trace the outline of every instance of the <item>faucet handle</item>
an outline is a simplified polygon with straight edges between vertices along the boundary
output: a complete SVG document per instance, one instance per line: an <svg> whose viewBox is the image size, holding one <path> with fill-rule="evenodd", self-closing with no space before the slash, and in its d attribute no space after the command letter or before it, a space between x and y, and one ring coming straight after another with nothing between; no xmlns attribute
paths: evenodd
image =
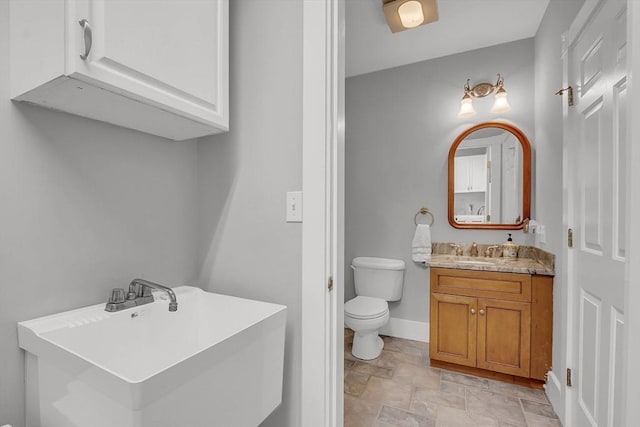
<svg viewBox="0 0 640 427"><path fill-rule="evenodd" d="M144 285L140 285L140 296L143 297L147 297L152 296L152 288L148 286Z"/></svg>
<svg viewBox="0 0 640 427"><path fill-rule="evenodd" d="M457 256L461 256L463 252L463 250L460 244L453 244L453 243L449 245L454 249L455 249L455 255Z"/></svg>
<svg viewBox="0 0 640 427"><path fill-rule="evenodd" d="M485 257L490 258L492 258L496 249L500 248L499 247L498 245L490 245L492 246L488 246L485 251Z"/></svg>
<svg viewBox="0 0 640 427"><path fill-rule="evenodd" d="M129 287L129 289L126 295L126 299L128 300L132 300L136 299L138 295L137 292L137 288L135 284L130 284Z"/></svg>
<svg viewBox="0 0 640 427"><path fill-rule="evenodd" d="M123 288L114 288L109 299L108 303L113 304L123 303L125 300L125 292Z"/></svg>

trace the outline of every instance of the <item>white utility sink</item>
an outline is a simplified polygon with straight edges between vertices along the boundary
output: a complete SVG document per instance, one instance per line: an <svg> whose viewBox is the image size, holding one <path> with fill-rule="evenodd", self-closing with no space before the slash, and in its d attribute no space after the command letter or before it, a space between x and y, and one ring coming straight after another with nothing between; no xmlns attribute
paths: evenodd
<svg viewBox="0 0 640 427"><path fill-rule="evenodd" d="M112 313L104 311L105 303L18 323L19 346L26 350L27 406L27 427L118 427L257 426L280 404L282 392L286 307L278 305L210 293L194 287L185 286L174 288L179 304L178 312L169 312L164 294L155 294L156 302Z"/></svg>

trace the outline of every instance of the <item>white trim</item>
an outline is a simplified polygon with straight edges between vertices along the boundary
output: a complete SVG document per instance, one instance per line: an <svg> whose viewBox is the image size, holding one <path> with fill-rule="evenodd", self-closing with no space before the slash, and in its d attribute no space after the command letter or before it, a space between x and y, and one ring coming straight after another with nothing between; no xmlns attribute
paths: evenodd
<svg viewBox="0 0 640 427"><path fill-rule="evenodd" d="M638 141L640 137L640 121L636 119L640 113L640 101L637 96L636 85L636 77L640 75L640 2L633 0L627 0L627 41L628 57L627 61L629 99L628 118L628 127L627 180L629 184L627 190L627 252L624 317L625 321L625 340L623 376L625 381L623 388L623 401L622 405L625 416L624 422L626 426L636 425L640 416L640 406L637 399L640 394L640 366L637 362L640 358L640 304L640 264L638 254L640 250L640 224L635 220L635 214L640 208L640 186L636 183L640 182L640 170L637 166L640 162L640 147L633 141Z"/></svg>
<svg viewBox="0 0 640 427"><path fill-rule="evenodd" d="M333 77L338 80L333 83L336 120L332 126L334 142L332 153L332 192L333 196L331 213L333 238L332 238L334 282L334 302L335 311L333 328L335 334L333 353L335 371L332 377L334 393L331 425L335 427L343 427L344 421L344 299L345 258L344 254L345 246L345 96L346 70L345 25L345 2L334 0L332 20L334 26L332 33L334 48Z"/></svg>
<svg viewBox="0 0 640 427"><path fill-rule="evenodd" d="M326 201L328 189L325 182L327 133L326 124L326 93L327 77L325 73L327 59L325 55L327 46L326 33L326 2L312 1L304 1L303 10L303 128L302 142L303 208L307 214L302 224L302 350L301 425L306 427L325 426L327 421L326 400L327 386L325 376L328 361L326 357L326 331L327 294L326 281L329 275L326 256L327 247L326 236L327 209Z"/></svg>
<svg viewBox="0 0 640 427"><path fill-rule="evenodd" d="M565 328L565 368L572 368L574 364L574 345L576 341L575 323L575 283L573 271L573 251L565 244L562 249L564 253L560 279L560 284L566 284ZM573 183L573 176L569 174L569 165L571 160L566 154L569 148L571 133L568 127L569 111L568 103L562 102L563 114L563 152L562 169L564 194L563 201L563 228L564 232L573 227L574 217L573 200L574 196L572 192L566 191ZM564 414L563 426L568 427L572 426L573 414L573 390L569 387L565 387L563 381L558 381L561 392L564 391L564 399L560 398L554 409L558 414ZM569 83L569 49L575 37L569 35L569 30L561 35L562 42L563 80L562 87L567 87ZM581 9L581 11L587 7L586 3ZM563 375L562 366L560 374ZM558 379L554 372L554 377Z"/></svg>
<svg viewBox="0 0 640 427"><path fill-rule="evenodd" d="M380 329L379 333L383 335L412 340L429 343L429 323L396 318L391 317L388 323Z"/></svg>
<svg viewBox="0 0 640 427"><path fill-rule="evenodd" d="M562 386L560 381L553 371L547 371L547 381L544 386L545 392L556 414L561 414L563 405Z"/></svg>
<svg viewBox="0 0 640 427"><path fill-rule="evenodd" d="M302 226L302 303L301 393L300 425L304 427L340 427L342 423L342 385L338 379L343 379L342 352L338 353L343 344L341 330L342 319L338 311L341 307L343 291L329 291L327 286L330 275L339 282L337 274L340 269L340 248L336 245L342 231L340 226L342 204L338 205L342 193L337 176L340 166L336 164L336 156L340 157L340 142L338 138L338 114L340 107L339 69L344 66L344 61L340 62L338 42L340 38L337 28L341 9L337 0L303 0L303 50L302 159L303 200L305 216Z"/></svg>

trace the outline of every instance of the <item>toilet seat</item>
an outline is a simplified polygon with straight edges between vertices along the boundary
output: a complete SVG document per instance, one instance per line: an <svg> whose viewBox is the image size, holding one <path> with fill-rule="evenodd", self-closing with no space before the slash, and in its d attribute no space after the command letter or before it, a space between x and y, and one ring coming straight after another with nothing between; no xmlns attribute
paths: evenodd
<svg viewBox="0 0 640 427"><path fill-rule="evenodd" d="M344 306L345 315L354 319L367 320L382 317L388 312L388 306L387 301L380 298L369 297L365 296L358 296L346 302Z"/></svg>

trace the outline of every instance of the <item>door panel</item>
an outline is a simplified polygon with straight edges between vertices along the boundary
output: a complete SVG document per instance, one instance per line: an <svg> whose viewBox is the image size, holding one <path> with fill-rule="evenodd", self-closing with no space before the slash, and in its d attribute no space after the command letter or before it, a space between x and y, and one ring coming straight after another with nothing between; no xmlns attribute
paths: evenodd
<svg viewBox="0 0 640 427"><path fill-rule="evenodd" d="M430 325L430 355L432 359L469 366L476 366L476 352L477 302L476 298L470 297L432 293L430 307L432 315L432 321Z"/></svg>
<svg viewBox="0 0 640 427"><path fill-rule="evenodd" d="M530 372L530 349L531 309L530 304L526 303L486 299L478 299L478 334L477 367L519 376L528 377Z"/></svg>
<svg viewBox="0 0 640 427"><path fill-rule="evenodd" d="M620 406L615 391L619 389L622 370L619 348L622 344L622 307L624 307L625 225L626 220L624 195L626 190L624 161L627 150L626 131L627 126L626 55L626 2L622 0L601 0L595 5L591 18L584 20L584 24L573 24L569 32L577 38L568 41L567 60L568 83L574 88L574 106L568 109L566 127L566 188L570 196L566 211L569 227L575 229L573 249L567 249L568 279L573 301L573 317L569 329L573 337L570 343L573 359L568 364L573 371L574 388L571 393L570 426L593 427L615 426L615 409ZM584 7L593 7L594 2L587 2Z"/></svg>
<svg viewBox="0 0 640 427"><path fill-rule="evenodd" d="M608 388L608 403L609 413L607 427L613 427L622 426L624 415L622 407L622 393L623 379L622 375L623 357L624 351L623 346L624 320L621 312L613 308L610 321L611 333L610 346L611 354L609 367L610 373Z"/></svg>
<svg viewBox="0 0 640 427"><path fill-rule="evenodd" d="M191 114L196 118L215 121L226 115L223 105L227 95L226 88L227 72L223 65L228 49L225 33L226 0L205 1L197 0L168 1L152 0L108 1L100 0L67 1L69 15L68 24L69 39L74 42L68 53L68 72L80 80L95 80L112 87L114 91L127 93L160 103L168 109L175 109ZM81 19L88 19L92 30L92 49L87 59L83 61L77 53L84 51L84 37L77 21Z"/></svg>
<svg viewBox="0 0 640 427"><path fill-rule="evenodd" d="M601 301L597 298L582 290L580 299L579 342L579 374L580 380L577 385L578 389L578 403L583 413L593 426L597 425L600 370L600 350L601 332L600 328L601 316Z"/></svg>

